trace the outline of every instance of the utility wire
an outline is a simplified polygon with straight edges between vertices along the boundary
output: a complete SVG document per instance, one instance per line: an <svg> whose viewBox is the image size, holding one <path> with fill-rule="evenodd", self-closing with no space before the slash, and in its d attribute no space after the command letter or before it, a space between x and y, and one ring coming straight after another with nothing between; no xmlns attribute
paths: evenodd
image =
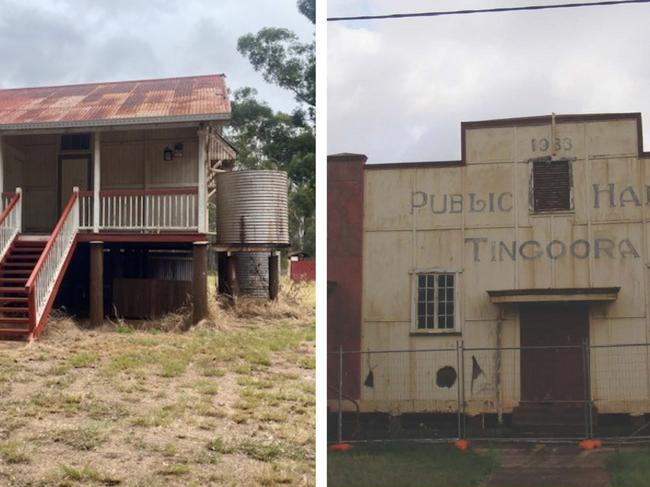
<svg viewBox="0 0 650 487"><path fill-rule="evenodd" d="M505 7L485 9L478 9L447 11L420 12L418 13L402 13L378 15L345 16L341 17L331 17L327 18L327 22L367 20L377 20L401 18L428 17L436 17L441 16L504 12L519 11L528 11L552 9L571 8L597 6L608 6L624 4L633 4L650 3L650 0L608 0L606 1L572 3L548 5L538 5L511 7Z"/></svg>

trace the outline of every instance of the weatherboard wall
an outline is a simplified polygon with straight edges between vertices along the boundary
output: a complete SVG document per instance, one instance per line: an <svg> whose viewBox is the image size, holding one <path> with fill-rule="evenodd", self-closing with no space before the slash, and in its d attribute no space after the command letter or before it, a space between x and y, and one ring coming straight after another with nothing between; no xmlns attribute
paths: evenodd
<svg viewBox="0 0 650 487"><path fill-rule="evenodd" d="M501 346L519 346L518 310L513 304L500 307L490 302L487 290L543 288L621 287L613 304L590 304L590 339L592 346L650 341L648 317L649 255L650 160L639 154L639 120L635 117L614 117L610 120L559 121L553 130L549 117L544 122L504 126L466 126L464 135L463 162L442 165L368 166L365 170L361 350L405 350L454 347L460 339L466 347L496 347L499 320ZM361 387L361 409L396 412L419 411L452 411L456 406L457 383L450 388L436 386L436 370L445 365L457 366L454 352L373 355L361 362L361 383L372 369L374 385ZM593 397L599 412L637 412L650 410L648 352L635 351L633 359L626 350L594 352L591 367ZM444 334L414 333L411 325L413 295L410 272L430 268L460 270L458 293L461 332ZM559 141L555 155L572 159L574 211L550 214L532 214L529 205L530 159L550 155L554 144L539 141ZM479 385L466 373L465 391L470 413L509 411L519 402L519 358L516 352L503 352L501 385L497 394L494 351L473 353L483 372ZM472 367L472 354L466 353L465 369Z"/></svg>
<svg viewBox="0 0 650 487"><path fill-rule="evenodd" d="M198 136L196 127L144 130L107 131L101 134L101 189L142 189L196 187L198 180ZM50 231L58 218L58 157L64 154L59 150L60 134L35 134L20 136L4 136L5 153L4 186L5 191L12 191L17 187L22 187L24 192L23 213L25 228L37 231ZM177 143L183 143L183 157L164 162L163 152L166 147L174 148ZM69 153L91 155L91 151Z"/></svg>

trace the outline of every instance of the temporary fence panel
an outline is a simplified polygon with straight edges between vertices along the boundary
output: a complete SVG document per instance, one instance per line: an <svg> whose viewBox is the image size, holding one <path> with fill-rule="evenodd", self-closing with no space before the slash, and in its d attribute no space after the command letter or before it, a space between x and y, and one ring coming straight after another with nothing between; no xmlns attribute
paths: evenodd
<svg viewBox="0 0 650 487"><path fill-rule="evenodd" d="M339 398L330 402L330 438L342 441L408 438L449 439L462 437L523 440L598 437L623 441L650 440L650 422L646 427L646 415L650 415L650 376L648 372L650 344L583 345L467 348L460 341L455 348L411 350L341 351L329 353L329 374L336 373L338 385L330 396Z"/></svg>

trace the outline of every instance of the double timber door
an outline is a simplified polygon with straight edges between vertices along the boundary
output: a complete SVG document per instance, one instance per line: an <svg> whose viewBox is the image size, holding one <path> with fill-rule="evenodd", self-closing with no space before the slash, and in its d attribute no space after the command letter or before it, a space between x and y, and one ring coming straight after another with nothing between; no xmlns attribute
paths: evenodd
<svg viewBox="0 0 650 487"><path fill-rule="evenodd" d="M531 402L538 403L550 402L576 402L583 401L585 397L585 362L583 354L583 344L588 338L588 326L589 322L588 305L581 303L543 303L539 304L522 304L520 308L521 378L521 403Z"/></svg>

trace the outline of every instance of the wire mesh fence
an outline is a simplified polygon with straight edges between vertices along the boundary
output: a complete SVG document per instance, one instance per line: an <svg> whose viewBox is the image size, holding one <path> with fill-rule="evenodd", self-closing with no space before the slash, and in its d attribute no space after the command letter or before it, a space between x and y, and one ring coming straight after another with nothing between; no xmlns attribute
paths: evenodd
<svg viewBox="0 0 650 487"><path fill-rule="evenodd" d="M601 438L624 440L650 440L650 344L593 345L586 343L579 345L512 347L467 347L460 341L450 348L371 351L347 351L342 349L329 353L329 401L330 411L329 436L332 441L362 441L376 439L411 439L448 440L459 438L507 439L511 440Z"/></svg>

